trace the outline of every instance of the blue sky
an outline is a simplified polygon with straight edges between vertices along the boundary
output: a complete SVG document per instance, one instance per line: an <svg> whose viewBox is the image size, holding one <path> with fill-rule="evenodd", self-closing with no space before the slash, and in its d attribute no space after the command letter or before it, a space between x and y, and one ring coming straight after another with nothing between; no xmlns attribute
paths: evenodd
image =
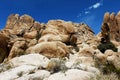
<svg viewBox="0 0 120 80"><path fill-rule="evenodd" d="M96 34L100 31L102 20L103 22L103 16L105 12L110 11L108 12L113 12L117 13L120 9L120 0L1 0L0 3L0 29L4 28L4 27L6 23L7 17L11 14L16 14L16 13L21 15L26 14L30 15L31 16L36 20L40 22L45 22L45 24L48 20L55 19L62 19L66 21L70 21L77 22L77 23L84 22L88 24L94 31Z"/></svg>

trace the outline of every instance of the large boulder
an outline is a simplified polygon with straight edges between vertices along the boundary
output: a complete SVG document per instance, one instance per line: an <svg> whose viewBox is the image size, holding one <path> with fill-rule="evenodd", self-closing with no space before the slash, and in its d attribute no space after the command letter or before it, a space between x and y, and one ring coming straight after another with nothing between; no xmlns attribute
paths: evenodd
<svg viewBox="0 0 120 80"><path fill-rule="evenodd" d="M50 41L48 40L53 41L60 41L64 43L72 43L76 44L77 40L77 37L74 36L75 32L75 29L73 24L71 23L73 22L66 22L62 20L51 20L45 25L45 29L41 32L41 37L39 41L40 42L45 40ZM74 40L73 42L71 41ZM49 38L48 36L49 34Z"/></svg>
<svg viewBox="0 0 120 80"><path fill-rule="evenodd" d="M26 33L22 36L26 39L36 39L37 35L37 31L33 31L29 32L24 32Z"/></svg>
<svg viewBox="0 0 120 80"><path fill-rule="evenodd" d="M49 57L47 58L61 57L67 57L70 52L68 48L64 43L58 41L56 42L43 42L39 43L34 46L31 47L26 50L26 53L37 53L44 54L42 55Z"/></svg>
<svg viewBox="0 0 120 80"><path fill-rule="evenodd" d="M32 27L34 23L34 19L30 16L25 14L25 15L20 16L17 14L13 14L9 16L7 21L5 29L12 29L13 31L11 34L16 34L22 36L23 35L25 31L29 31ZM10 35L10 34L9 34L9 35Z"/></svg>
<svg viewBox="0 0 120 80"><path fill-rule="evenodd" d="M19 19L19 14L11 14L8 18L7 22L6 23L6 27L4 28L9 29L13 29L14 27L14 26Z"/></svg>
<svg viewBox="0 0 120 80"><path fill-rule="evenodd" d="M49 72L45 70L39 70L37 71L32 74L28 74L18 78L15 80L44 80L50 76L50 72Z"/></svg>
<svg viewBox="0 0 120 80"><path fill-rule="evenodd" d="M120 73L120 61L119 63L120 59L120 53L118 52L114 52L111 50L107 50L105 53L106 57L107 55L107 60L110 65L108 66L114 66L113 69L115 66L116 70L118 70Z"/></svg>
<svg viewBox="0 0 120 80"><path fill-rule="evenodd" d="M74 33L75 32L73 23L71 22L66 22L62 20L51 20L47 23L48 27L52 25L55 27L56 27L57 30L61 33L69 33L67 34L71 33Z"/></svg>
<svg viewBox="0 0 120 80"><path fill-rule="evenodd" d="M46 68L50 60L46 57L37 53L32 53L34 54L23 55L19 57L16 57L8 61L9 64L12 64L11 67L16 67L24 65L30 65L38 67Z"/></svg>
<svg viewBox="0 0 120 80"><path fill-rule="evenodd" d="M106 65L107 59L105 55L106 54L104 54L100 52L99 52L95 54L94 57L96 67L101 68L102 68Z"/></svg>
<svg viewBox="0 0 120 80"><path fill-rule="evenodd" d="M8 58L8 60L12 59L14 57L19 56L25 54L26 44L26 42L24 41L16 41L13 45L10 51Z"/></svg>
<svg viewBox="0 0 120 80"><path fill-rule="evenodd" d="M64 73L61 72L57 73L54 74L50 76L47 80L88 80L95 79L95 76L97 76L92 73L80 70L76 69L71 69L69 70Z"/></svg>
<svg viewBox="0 0 120 80"><path fill-rule="evenodd" d="M82 49L78 52L80 63L90 66L94 66L95 65L93 57L94 56L94 52L93 48L89 47L87 47Z"/></svg>
<svg viewBox="0 0 120 80"><path fill-rule="evenodd" d="M22 76L23 75L27 74L35 70L37 68L35 66L29 65L21 65L23 66L16 67L7 71L0 73L1 80L13 80L17 79L17 78Z"/></svg>
<svg viewBox="0 0 120 80"><path fill-rule="evenodd" d="M16 34L21 34L21 32L25 30L26 31L28 31L33 25L34 20L31 16L27 15L24 15L20 17L18 21L14 26L13 30L14 30Z"/></svg>

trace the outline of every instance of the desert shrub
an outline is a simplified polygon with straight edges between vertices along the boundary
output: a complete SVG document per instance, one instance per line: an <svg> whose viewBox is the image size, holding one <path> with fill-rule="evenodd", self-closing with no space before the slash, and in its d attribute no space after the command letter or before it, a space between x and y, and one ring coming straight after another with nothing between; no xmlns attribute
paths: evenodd
<svg viewBox="0 0 120 80"><path fill-rule="evenodd" d="M108 73L117 72L117 71L114 65L112 64L107 63L103 69L102 68L103 71L102 72L106 74Z"/></svg>
<svg viewBox="0 0 120 80"><path fill-rule="evenodd" d="M51 60L48 64L46 69L52 73L59 72L60 71L64 72L68 69L67 68L65 65L65 60L60 58L61 59L51 59Z"/></svg>
<svg viewBox="0 0 120 80"><path fill-rule="evenodd" d="M92 78L89 80L119 80L118 75L114 74L116 73L105 74L101 73L101 75L97 76L96 79L92 79Z"/></svg>
<svg viewBox="0 0 120 80"><path fill-rule="evenodd" d="M110 49L114 51L115 52L119 51L118 50L115 46L116 45L112 44L112 42L108 43L102 43L97 46L98 49L103 53L108 49Z"/></svg>
<svg viewBox="0 0 120 80"><path fill-rule="evenodd" d="M101 74L99 78L101 78L96 80L120 80L120 75L119 77L120 73L120 70L116 69L114 65L109 63L106 63L106 65L103 65L105 66L101 69L100 69L102 73L102 76ZM112 76L113 76L113 77L112 78Z"/></svg>

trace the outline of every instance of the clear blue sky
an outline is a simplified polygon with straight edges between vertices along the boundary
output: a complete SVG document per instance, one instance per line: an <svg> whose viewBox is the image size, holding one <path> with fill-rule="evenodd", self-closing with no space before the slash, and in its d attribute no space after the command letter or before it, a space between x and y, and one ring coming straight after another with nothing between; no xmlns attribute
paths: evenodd
<svg viewBox="0 0 120 80"><path fill-rule="evenodd" d="M71 21L81 23L79 22L84 22L88 24L94 31L96 33L98 33L100 30L101 25L103 18L104 13L108 11L117 13L120 9L120 0L1 0L0 3L0 29L1 29L5 26L7 18L10 14L16 14L16 13L21 15L26 14L30 15L31 16L36 20L40 22L45 22L45 24L48 20L55 19L62 19L66 21Z"/></svg>

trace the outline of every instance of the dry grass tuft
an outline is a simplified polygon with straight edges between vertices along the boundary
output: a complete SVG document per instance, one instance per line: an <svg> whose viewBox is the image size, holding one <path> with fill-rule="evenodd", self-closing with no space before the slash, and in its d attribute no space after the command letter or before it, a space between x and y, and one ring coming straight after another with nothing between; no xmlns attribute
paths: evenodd
<svg viewBox="0 0 120 80"><path fill-rule="evenodd" d="M93 80L120 80L118 77L118 75L114 73L109 73L111 74L101 74L101 75L96 77L96 79L90 79Z"/></svg>

